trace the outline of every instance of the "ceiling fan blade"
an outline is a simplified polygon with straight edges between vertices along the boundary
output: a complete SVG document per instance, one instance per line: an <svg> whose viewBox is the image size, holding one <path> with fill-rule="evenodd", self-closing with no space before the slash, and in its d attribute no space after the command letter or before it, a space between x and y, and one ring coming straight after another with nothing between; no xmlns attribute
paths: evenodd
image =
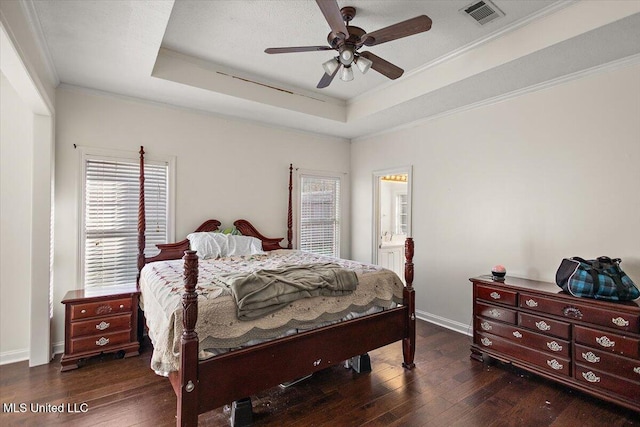
<svg viewBox="0 0 640 427"><path fill-rule="evenodd" d="M333 50L333 48L326 46L301 46L299 47L285 47L269 48L265 49L265 53L272 54L289 53L318 51Z"/></svg>
<svg viewBox="0 0 640 427"><path fill-rule="evenodd" d="M377 45L390 41L427 31L432 27L432 21L427 15L422 15L393 25L392 25L364 35L361 39L364 45L370 46Z"/></svg>
<svg viewBox="0 0 640 427"><path fill-rule="evenodd" d="M371 68L389 78L394 80L400 77L404 72L404 70L370 52L367 51L359 53L359 55L373 62Z"/></svg>
<svg viewBox="0 0 640 427"><path fill-rule="evenodd" d="M341 33L345 35L345 39L349 37L349 33L347 28L343 20L342 14L336 0L316 0L316 1L331 29L335 33Z"/></svg>
<svg viewBox="0 0 640 427"><path fill-rule="evenodd" d="M324 73L322 77L317 86L318 89L324 88L329 86L334 78L338 72L342 67L340 66L335 69L335 70L330 76L326 73Z"/></svg>

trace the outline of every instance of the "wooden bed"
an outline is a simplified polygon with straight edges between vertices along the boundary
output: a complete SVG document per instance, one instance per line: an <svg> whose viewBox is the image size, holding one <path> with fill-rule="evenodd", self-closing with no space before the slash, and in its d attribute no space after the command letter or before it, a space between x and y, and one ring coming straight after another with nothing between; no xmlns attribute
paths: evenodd
<svg viewBox="0 0 640 427"><path fill-rule="evenodd" d="M138 226L138 271L148 262L184 258L183 330L181 340L179 371L170 373L169 378L177 397L177 426L197 426L199 414L243 399L287 381L302 377L375 349L402 340L404 367L411 370L414 366L415 342L415 295L413 287L413 262L414 246L412 238L407 238L405 245L405 286L403 290L403 305L380 312L221 354L206 360L198 360L199 343L195 327L198 317L198 302L195 290L198 276L198 258L195 252L190 250L188 239L175 243L159 245L160 253L153 257L145 258L144 151L142 146L140 152L140 192ZM259 233L249 221L240 219L233 223L243 235L255 237L261 240L265 251L285 249L279 245L283 238L268 238ZM289 174L288 249L292 248L292 165ZM208 220L195 231L214 231L222 224L216 220Z"/></svg>

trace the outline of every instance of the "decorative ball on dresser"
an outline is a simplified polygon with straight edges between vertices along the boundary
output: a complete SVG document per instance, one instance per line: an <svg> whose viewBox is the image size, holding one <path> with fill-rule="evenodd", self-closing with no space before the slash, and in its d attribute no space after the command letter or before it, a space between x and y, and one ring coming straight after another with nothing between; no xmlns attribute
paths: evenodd
<svg viewBox="0 0 640 427"><path fill-rule="evenodd" d="M505 277L506 273L506 268L502 265L499 264L494 266L491 270L491 272L493 280L498 281L503 281Z"/></svg>

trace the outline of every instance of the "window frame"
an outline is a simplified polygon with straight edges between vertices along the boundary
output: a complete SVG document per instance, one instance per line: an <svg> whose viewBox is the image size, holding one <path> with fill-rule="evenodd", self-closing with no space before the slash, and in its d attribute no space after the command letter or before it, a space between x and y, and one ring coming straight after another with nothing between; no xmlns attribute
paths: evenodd
<svg viewBox="0 0 640 427"><path fill-rule="evenodd" d="M341 252L343 228L343 217L345 192L344 185L344 179L345 173L303 169L296 169L295 174L296 190L294 195L295 217L295 248L300 250L301 244L301 227L302 223L301 219L302 213L301 205L302 199L302 180L304 177L337 179L339 187L338 210L336 217L337 224L336 249L336 253L332 256L336 258L340 258Z"/></svg>
<svg viewBox="0 0 640 427"><path fill-rule="evenodd" d="M129 162L134 162L139 164L140 158L139 152L132 151L78 146L80 161L78 184L79 197L78 216L78 252L77 284L76 289L89 289L98 287L85 287L85 247L86 235L85 230L86 186L87 160L97 160ZM167 241L171 242L175 241L175 184L176 156L152 154L145 152L144 160L145 164L167 164ZM118 285L108 285L104 288ZM137 260L137 251L134 255Z"/></svg>

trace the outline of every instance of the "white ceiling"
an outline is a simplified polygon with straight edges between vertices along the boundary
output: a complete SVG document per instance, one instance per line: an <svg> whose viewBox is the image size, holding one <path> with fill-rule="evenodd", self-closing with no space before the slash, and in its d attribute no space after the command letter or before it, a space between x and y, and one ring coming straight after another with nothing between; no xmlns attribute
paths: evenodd
<svg viewBox="0 0 640 427"><path fill-rule="evenodd" d="M392 81L371 69L365 76L356 71L354 81L344 82L337 77L327 89L315 89L323 73L321 64L333 56L334 51L268 55L263 52L266 47L325 45L330 29L314 0L199 1L189 0L53 0L47 1L23 0L34 15L34 20L61 83L89 88L291 128L349 138L365 136L527 88L615 61L637 60L640 53L640 2L607 0L583 2L547 0L493 0L506 16L482 27L458 11L472 2L465 0L430 1L338 0L339 6L356 6L357 14L351 24L370 32L425 13L434 21L430 31L365 49L406 70L402 78Z"/></svg>

